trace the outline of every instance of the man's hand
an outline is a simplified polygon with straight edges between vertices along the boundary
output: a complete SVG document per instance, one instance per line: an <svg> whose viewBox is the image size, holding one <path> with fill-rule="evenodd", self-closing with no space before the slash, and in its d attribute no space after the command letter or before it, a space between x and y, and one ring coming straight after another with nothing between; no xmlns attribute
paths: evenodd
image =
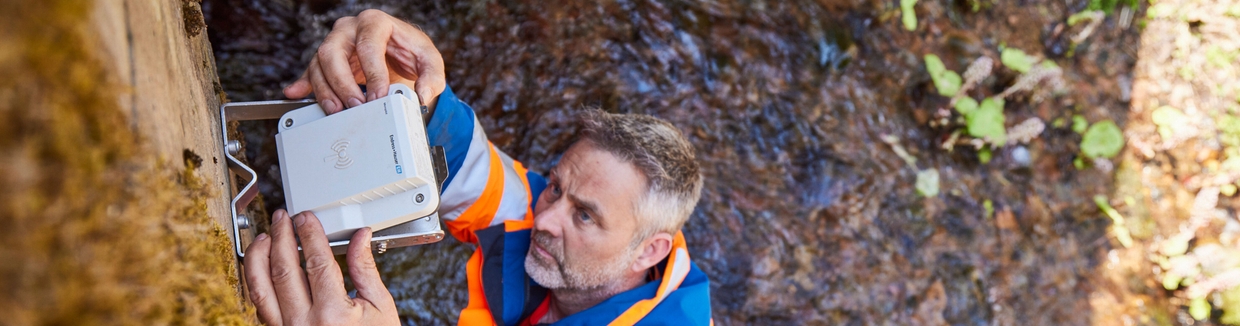
<svg viewBox="0 0 1240 326"><path fill-rule="evenodd" d="M332 114L387 95L389 84L402 83L411 86L426 106L432 109L438 96L446 87L444 62L441 55L427 35L417 28L378 10L371 9L362 12L356 17L344 17L337 20L332 30L323 41L304 74L296 81L284 89L285 96L292 99L304 98L313 91L317 101L327 114ZM364 98L358 83L367 84L368 91Z"/></svg>
<svg viewBox="0 0 1240 326"><path fill-rule="evenodd" d="M268 325L400 325L393 298L382 282L369 246L372 234L368 228L357 231L352 237L347 252L349 272L357 291L357 298L350 298L346 292L340 268L336 262L321 224L313 213L304 212L291 219L285 210L277 210L273 216L271 236L259 235L246 251L244 269L251 300L257 309L260 321ZM305 270L301 268L297 240L299 236L305 257Z"/></svg>

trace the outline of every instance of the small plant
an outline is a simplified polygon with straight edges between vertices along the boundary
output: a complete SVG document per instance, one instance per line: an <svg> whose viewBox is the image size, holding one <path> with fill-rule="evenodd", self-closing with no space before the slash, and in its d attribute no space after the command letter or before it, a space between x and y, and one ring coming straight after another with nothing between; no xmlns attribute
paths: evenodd
<svg viewBox="0 0 1240 326"><path fill-rule="evenodd" d="M1014 48L1008 47L1001 50L1000 59L1003 64L1010 69L1023 73L1029 72L1032 68L1037 59L1026 54L1025 52Z"/></svg>
<svg viewBox="0 0 1240 326"><path fill-rule="evenodd" d="M909 31L913 31L916 30L917 24L917 18L913 7L917 2L917 0L901 0L900 4L901 10L902 22L905 29Z"/></svg>
<svg viewBox="0 0 1240 326"><path fill-rule="evenodd" d="M1117 125L1111 120L1104 120L1094 124L1083 134L1080 148L1085 157L1092 159L1101 158L1111 158L1118 154L1122 149L1124 145L1123 133Z"/></svg>
<svg viewBox="0 0 1240 326"><path fill-rule="evenodd" d="M947 69L939 57L933 54L927 54L924 58L927 69L939 94L946 97L951 97L956 95L960 90L962 83L961 77L954 71Z"/></svg>
<svg viewBox="0 0 1240 326"><path fill-rule="evenodd" d="M1128 229L1124 218L1107 202L1107 197L1100 195L1098 195L1093 198L1095 203L1106 215L1112 219L1112 230L1120 244L1126 248L1131 247L1133 240Z"/></svg>
<svg viewBox="0 0 1240 326"><path fill-rule="evenodd" d="M1002 50L1000 62L1006 67L1022 73L1015 83L997 95L985 98L979 102L967 93L991 75L995 60L983 56L973 61L966 69L963 78L953 70L948 69L937 55L927 53L924 57L927 70L939 95L952 98L949 104L962 119L957 122L963 124L963 134L960 130L954 131L942 147L950 151L959 142L971 144L978 150L978 159L986 164L992 156L991 149L1008 144L1010 134L1018 135L1016 142L1027 143L1043 131L1046 125L1038 118L1028 119L1010 130L1006 128L1005 99L1017 93L1035 90L1035 86L1046 84L1056 93L1063 89L1062 70L1055 64L1027 54L1020 50L1008 47ZM941 118L930 124L934 126L950 124L951 111L941 110L936 114ZM1043 96L1035 92L1034 101L1040 101Z"/></svg>
<svg viewBox="0 0 1240 326"><path fill-rule="evenodd" d="M1000 148L1006 143L1007 137L1005 126L1005 116L1003 111L1004 103L1004 99L991 97L983 100L977 109L965 115L967 130L969 135L983 140L988 143Z"/></svg>
<svg viewBox="0 0 1240 326"><path fill-rule="evenodd" d="M931 167L926 169L920 170L916 173L915 189L920 196L927 197L936 197L939 193L939 187L940 183L939 174L935 168ZM911 168L917 170L917 159L906 151L904 147L901 145L898 137L893 135L881 135L880 140L892 147L893 151Z"/></svg>

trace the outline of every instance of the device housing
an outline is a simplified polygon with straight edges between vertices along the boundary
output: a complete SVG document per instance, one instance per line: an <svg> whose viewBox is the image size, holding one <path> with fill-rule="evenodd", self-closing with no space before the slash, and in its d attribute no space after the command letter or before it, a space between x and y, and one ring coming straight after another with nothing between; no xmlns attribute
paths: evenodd
<svg viewBox="0 0 1240 326"><path fill-rule="evenodd" d="M317 104L286 112L279 120L278 132L275 136L287 209L292 214L305 211L312 211L321 222L331 241L348 240L356 229L367 227L377 231L432 215L438 210L439 192L420 106L412 92L400 92L327 116Z"/></svg>

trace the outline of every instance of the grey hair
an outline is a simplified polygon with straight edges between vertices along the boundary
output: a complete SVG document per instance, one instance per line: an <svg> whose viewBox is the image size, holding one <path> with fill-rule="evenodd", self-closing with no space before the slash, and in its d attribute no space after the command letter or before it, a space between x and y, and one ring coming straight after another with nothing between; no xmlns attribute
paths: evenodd
<svg viewBox="0 0 1240 326"><path fill-rule="evenodd" d="M600 149L606 151L631 164L647 178L646 191L634 205L634 211L639 220L639 228L633 239L633 246L659 232L674 234L685 224L700 198L703 181L694 148L680 131L668 122L645 114L614 114L595 109L590 109L578 114L577 119L580 130L578 141L588 140Z"/></svg>

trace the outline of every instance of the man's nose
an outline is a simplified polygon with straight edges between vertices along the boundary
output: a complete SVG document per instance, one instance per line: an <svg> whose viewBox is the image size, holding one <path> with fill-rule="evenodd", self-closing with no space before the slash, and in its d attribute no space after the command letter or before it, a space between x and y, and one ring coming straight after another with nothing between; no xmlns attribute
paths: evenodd
<svg viewBox="0 0 1240 326"><path fill-rule="evenodd" d="M545 232L557 238L561 236L564 228L564 222L568 221L565 217L569 216L566 206L556 202L556 205L537 213L534 218L534 230Z"/></svg>

